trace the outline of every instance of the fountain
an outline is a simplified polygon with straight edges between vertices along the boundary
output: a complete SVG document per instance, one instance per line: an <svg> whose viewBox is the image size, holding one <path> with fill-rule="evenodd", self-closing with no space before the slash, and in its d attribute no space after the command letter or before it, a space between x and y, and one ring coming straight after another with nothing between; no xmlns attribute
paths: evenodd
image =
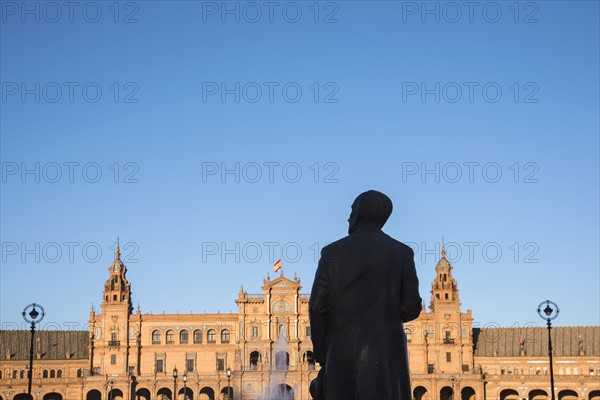
<svg viewBox="0 0 600 400"><path fill-rule="evenodd" d="M285 382L289 361L289 355L287 352L287 342L285 334L285 329L283 325L280 325L279 334L272 353L275 355L275 371L271 372L265 400L293 400L294 396L293 389L288 386Z"/></svg>

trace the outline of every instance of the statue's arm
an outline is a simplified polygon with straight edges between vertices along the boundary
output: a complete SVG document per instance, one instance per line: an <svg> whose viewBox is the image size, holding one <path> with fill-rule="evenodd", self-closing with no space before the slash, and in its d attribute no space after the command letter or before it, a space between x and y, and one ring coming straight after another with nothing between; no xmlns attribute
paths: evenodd
<svg viewBox="0 0 600 400"><path fill-rule="evenodd" d="M422 300L419 291L419 284L414 261L414 254L413 250L409 248L403 262L402 271L402 320L405 322L416 319L419 315L422 309Z"/></svg>
<svg viewBox="0 0 600 400"><path fill-rule="evenodd" d="M329 301L330 281L329 268L330 262L328 258L326 249L324 248L321 253L321 257L317 268L309 302L309 314L311 330L311 337L316 361L322 366L324 365L327 352L326 346L327 338L327 332L329 313Z"/></svg>

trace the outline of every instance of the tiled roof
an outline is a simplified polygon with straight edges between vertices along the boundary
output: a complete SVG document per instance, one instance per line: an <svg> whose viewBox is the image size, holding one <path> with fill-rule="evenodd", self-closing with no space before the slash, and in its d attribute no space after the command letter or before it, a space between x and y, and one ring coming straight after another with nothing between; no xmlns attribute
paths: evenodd
<svg viewBox="0 0 600 400"><path fill-rule="evenodd" d="M80 331L50 330L48 331L35 331L34 358L39 351L42 360L63 360L69 358L66 354L69 354L71 359L88 359L88 345L89 331ZM29 330L0 330L0 360L7 360L9 354L11 360L27 360L29 357L31 334Z"/></svg>
<svg viewBox="0 0 600 400"><path fill-rule="evenodd" d="M524 348L526 357L541 357L548 356L548 333L546 327L528 327L524 328L473 328L474 356L517 357L521 355L521 342ZM581 350L585 356L600 356L600 326L583 326L579 327L551 327L553 354L559 357L567 357L580 356Z"/></svg>

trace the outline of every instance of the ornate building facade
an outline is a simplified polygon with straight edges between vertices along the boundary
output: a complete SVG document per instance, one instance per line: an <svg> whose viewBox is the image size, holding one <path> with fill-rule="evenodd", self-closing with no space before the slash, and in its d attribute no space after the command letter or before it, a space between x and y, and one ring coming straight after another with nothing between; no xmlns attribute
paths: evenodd
<svg viewBox="0 0 600 400"><path fill-rule="evenodd" d="M181 400L233 399L238 400L275 399L274 393L285 393L292 399L309 399L309 382L316 377L319 366L314 363L308 315L309 294L302 294L299 278L289 279L281 275L275 279L265 278L261 294L248 294L241 287L236 301L238 308L237 314L142 314L139 308L134 312L131 301L131 287L117 247L115 260L109 268L109 277L104 286L100 313L90 312L89 331L39 331L36 336L32 394L35 400L172 400L174 396ZM443 249L436 267L436 277L432 283L429 311L425 306L419 318L406 324L414 400L546 400L550 398L546 329L535 327L513 328L473 328L472 310L461 311L457 281L452 277L452 268ZM553 329L555 388L557 400L600 400L600 327L557 327ZM29 331L0 331L0 400L27 400L29 341Z"/></svg>

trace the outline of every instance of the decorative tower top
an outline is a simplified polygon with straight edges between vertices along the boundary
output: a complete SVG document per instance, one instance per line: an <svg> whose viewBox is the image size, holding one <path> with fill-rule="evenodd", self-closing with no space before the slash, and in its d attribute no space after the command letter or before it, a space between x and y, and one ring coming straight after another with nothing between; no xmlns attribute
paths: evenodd
<svg viewBox="0 0 600 400"><path fill-rule="evenodd" d="M110 304L127 306L127 310L131 313L133 309L131 301L131 287L126 278L127 269L126 267L120 258L120 244L118 239L115 252L115 259L108 269L109 273L109 278L105 283L103 294L103 305Z"/></svg>
<svg viewBox="0 0 600 400"><path fill-rule="evenodd" d="M454 302L460 307L458 292L458 287L456 281L452 276L452 266L446 257L445 245L442 243L441 257L435 268L436 273L436 277L432 283L430 308L435 310L435 305L439 303L446 303L446 304Z"/></svg>

